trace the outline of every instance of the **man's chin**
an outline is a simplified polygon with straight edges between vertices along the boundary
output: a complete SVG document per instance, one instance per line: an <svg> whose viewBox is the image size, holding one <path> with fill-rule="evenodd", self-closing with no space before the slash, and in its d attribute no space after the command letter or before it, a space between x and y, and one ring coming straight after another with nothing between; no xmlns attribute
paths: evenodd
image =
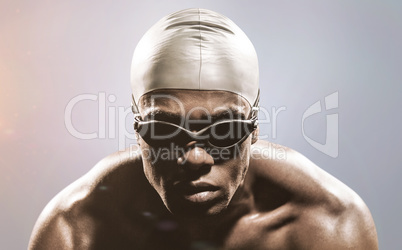
<svg viewBox="0 0 402 250"><path fill-rule="evenodd" d="M189 218L204 218L213 217L221 214L226 210L227 206L222 204L190 204L192 205L180 206L166 206L171 213L175 216Z"/></svg>

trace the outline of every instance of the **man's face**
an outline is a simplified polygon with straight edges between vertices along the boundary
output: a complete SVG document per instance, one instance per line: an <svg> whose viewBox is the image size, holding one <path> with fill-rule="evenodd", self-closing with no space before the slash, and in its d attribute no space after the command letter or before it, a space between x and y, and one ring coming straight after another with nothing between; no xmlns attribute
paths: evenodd
<svg viewBox="0 0 402 250"><path fill-rule="evenodd" d="M172 133L163 144L149 143L139 136L139 142L142 152L144 172L149 182L159 194L165 205L175 215L212 215L220 213L227 207L235 192L243 181L248 168L251 140L251 136L230 148L216 148L209 143L208 139L194 140L182 140L179 135ZM168 90L160 90L146 94L140 99L139 108L142 120L147 121L157 120L172 123L183 127L191 131L195 132L219 121L238 119L244 120L248 119L251 111L250 106L243 98L236 94L224 91ZM166 132L163 127L154 126L154 138ZM226 136L237 131L226 131Z"/></svg>

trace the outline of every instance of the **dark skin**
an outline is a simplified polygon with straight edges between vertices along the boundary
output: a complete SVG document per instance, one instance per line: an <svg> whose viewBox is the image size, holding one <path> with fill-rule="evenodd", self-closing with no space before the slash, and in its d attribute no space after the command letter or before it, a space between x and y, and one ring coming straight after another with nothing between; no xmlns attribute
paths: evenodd
<svg viewBox="0 0 402 250"><path fill-rule="evenodd" d="M342 183L324 171L300 154L288 148L263 141L257 141L257 130L241 146L242 159L212 160L204 148L188 145L189 149L185 154L186 163L178 161L153 163L142 153L151 146L139 138L140 147L132 148L109 156L96 165L90 172L66 188L49 203L38 220L31 238L29 249L366 249L378 249L375 226L369 211L359 196ZM201 106L213 113L216 107L222 107L221 111L230 108L247 117L250 111L249 105L244 101L234 102L235 94L215 91L201 93L189 91L173 94L184 103L185 114L191 113L191 119L201 119L203 112L190 112L194 106ZM208 204L181 200L168 191L171 183L183 173L191 173L192 178L213 182L219 187L216 197ZM145 96L140 105L141 116L145 117L157 107L163 112L173 112L175 104L163 101L152 108ZM161 163L166 169L158 170ZM263 153L271 152L270 157ZM212 102L205 103L206 98Z"/></svg>

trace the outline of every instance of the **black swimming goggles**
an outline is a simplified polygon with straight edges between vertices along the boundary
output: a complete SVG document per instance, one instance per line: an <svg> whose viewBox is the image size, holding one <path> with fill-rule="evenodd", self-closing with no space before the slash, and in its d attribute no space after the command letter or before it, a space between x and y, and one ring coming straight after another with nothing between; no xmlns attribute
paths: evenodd
<svg viewBox="0 0 402 250"><path fill-rule="evenodd" d="M134 119L134 129L146 143L153 147L168 147L173 144L179 146L184 146L193 141L196 141L215 148L219 148L223 149L232 147L246 140L251 133L258 127L258 121L257 117L259 108L258 106L259 100L259 91L257 97L252 109L250 116L251 118L247 120L237 119L224 120L216 122L196 132L193 132L179 125L165 121L153 120L142 121L134 100L133 99L132 108L135 116Z"/></svg>
<svg viewBox="0 0 402 250"><path fill-rule="evenodd" d="M146 143L154 147L167 147L172 143L180 146L184 146L193 141L197 141L216 148L229 148L244 141L257 127L258 122L256 116L255 116L248 120L225 120L214 123L196 132L193 132L183 127L173 123L157 120L141 121L138 115L135 118L134 127L135 131L139 134Z"/></svg>

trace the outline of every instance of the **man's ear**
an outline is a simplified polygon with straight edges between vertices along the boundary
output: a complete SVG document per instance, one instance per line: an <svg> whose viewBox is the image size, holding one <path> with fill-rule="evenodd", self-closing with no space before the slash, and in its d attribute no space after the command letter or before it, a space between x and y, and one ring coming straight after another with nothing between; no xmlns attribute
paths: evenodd
<svg viewBox="0 0 402 250"><path fill-rule="evenodd" d="M138 133L138 132L135 131L135 138L137 142L138 145L140 145L140 141L141 139Z"/></svg>
<svg viewBox="0 0 402 250"><path fill-rule="evenodd" d="M257 127L252 133L252 140L251 144L255 144L253 143L257 142L259 133L259 126L257 126Z"/></svg>

